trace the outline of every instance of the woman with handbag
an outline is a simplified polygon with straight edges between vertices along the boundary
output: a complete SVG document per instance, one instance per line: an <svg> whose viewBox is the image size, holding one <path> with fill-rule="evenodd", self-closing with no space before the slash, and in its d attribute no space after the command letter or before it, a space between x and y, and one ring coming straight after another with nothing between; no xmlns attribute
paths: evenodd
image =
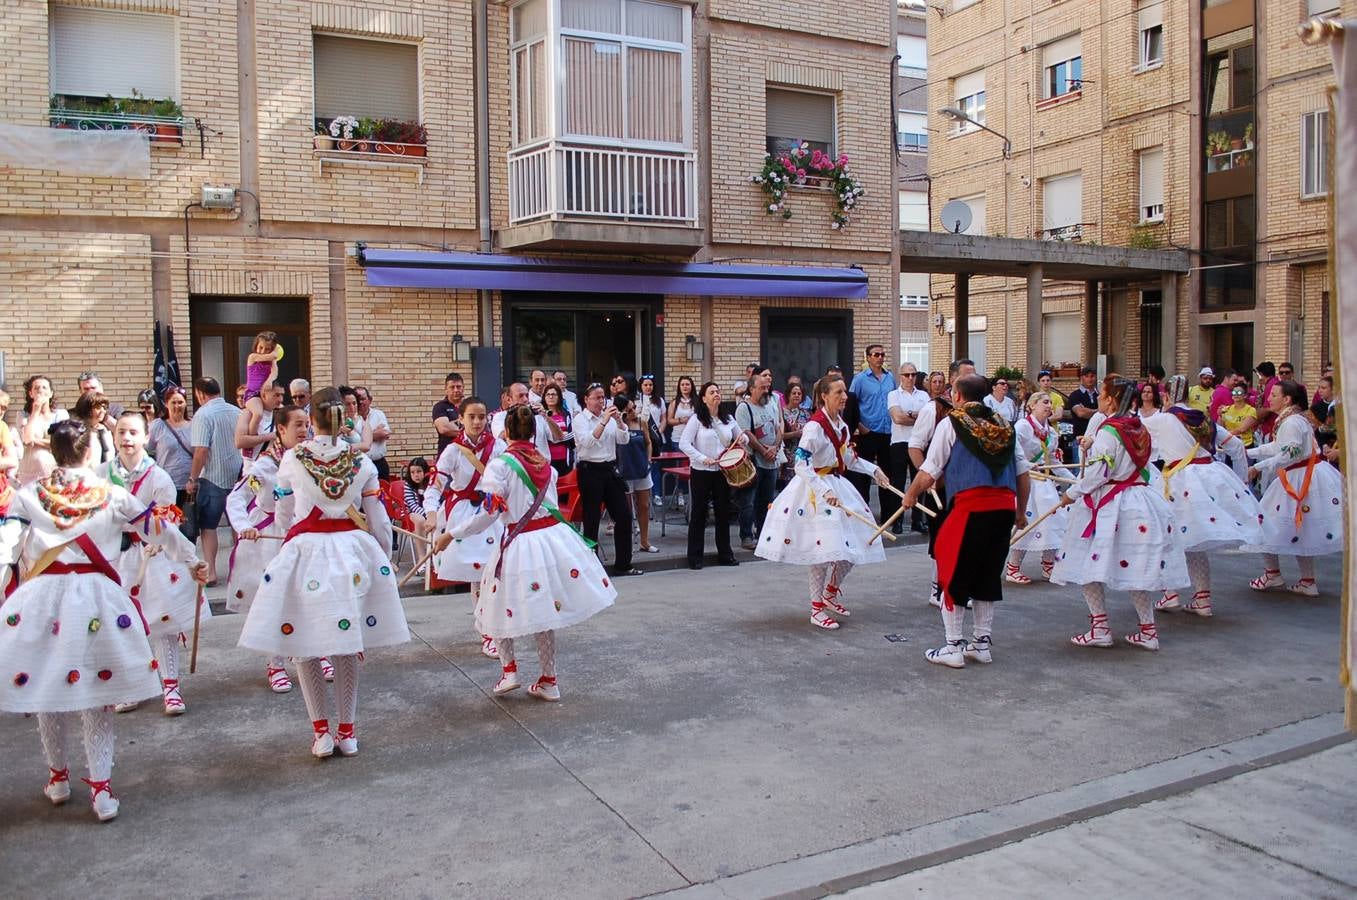
<svg viewBox="0 0 1357 900"><path fill-rule="evenodd" d="M188 412L187 394L182 387L171 385L163 394L162 415L149 424L147 450L170 476L176 490L176 504L185 514L180 529L189 540L196 540L196 517L190 513L192 499L185 489L190 475L193 452L191 444L191 417Z"/></svg>
<svg viewBox="0 0 1357 900"><path fill-rule="evenodd" d="M679 449L689 456L691 466L690 483L692 502L688 532L687 560L690 569L698 570L703 567L708 500L712 501L715 511L715 539L719 565L734 566L739 564L731 549L730 535L732 491L718 464L719 457L733 446L746 444L748 439L732 416L721 413L721 388L714 382L707 382L702 387L692 416L687 419L679 439Z"/></svg>

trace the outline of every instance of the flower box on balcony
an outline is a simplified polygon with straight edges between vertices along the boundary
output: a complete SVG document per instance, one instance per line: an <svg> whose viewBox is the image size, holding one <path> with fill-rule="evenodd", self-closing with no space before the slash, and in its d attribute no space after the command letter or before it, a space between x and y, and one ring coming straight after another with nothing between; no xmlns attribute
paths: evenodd
<svg viewBox="0 0 1357 900"><path fill-rule="evenodd" d="M138 96L130 98L58 96L52 96L49 111L49 123L52 128L86 131L137 131L147 134L151 146L182 146L183 119L181 107L172 99L152 100Z"/></svg>
<svg viewBox="0 0 1357 900"><path fill-rule="evenodd" d="M396 120L360 119L349 116L341 116L330 119L316 119L313 145L316 150L412 157L427 157L427 131L421 123Z"/></svg>

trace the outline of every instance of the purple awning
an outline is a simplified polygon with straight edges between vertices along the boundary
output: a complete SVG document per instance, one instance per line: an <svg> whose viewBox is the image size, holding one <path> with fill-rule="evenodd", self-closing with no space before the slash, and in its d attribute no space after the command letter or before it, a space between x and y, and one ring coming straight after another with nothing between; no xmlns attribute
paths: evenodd
<svg viewBox="0 0 1357 900"><path fill-rule="evenodd" d="M867 274L859 268L735 265L700 263L676 264L582 261L554 258L534 258L500 254L363 249L359 256L370 286L422 288L464 288L515 291L652 294L866 299L868 283Z"/></svg>

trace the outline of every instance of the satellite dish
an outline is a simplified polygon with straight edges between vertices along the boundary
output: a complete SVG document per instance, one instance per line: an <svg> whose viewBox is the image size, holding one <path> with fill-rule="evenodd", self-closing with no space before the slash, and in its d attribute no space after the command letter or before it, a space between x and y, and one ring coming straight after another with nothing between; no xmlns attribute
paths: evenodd
<svg viewBox="0 0 1357 900"><path fill-rule="evenodd" d="M945 231L954 234L959 234L967 230L972 224L972 212L968 204L961 200L953 200L945 204L940 213L940 219Z"/></svg>

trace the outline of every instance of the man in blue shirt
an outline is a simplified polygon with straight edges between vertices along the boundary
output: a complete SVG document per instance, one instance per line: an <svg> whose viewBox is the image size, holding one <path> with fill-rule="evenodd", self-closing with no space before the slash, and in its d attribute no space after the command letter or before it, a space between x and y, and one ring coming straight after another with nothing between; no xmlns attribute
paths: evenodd
<svg viewBox="0 0 1357 900"><path fill-rule="evenodd" d="M884 346L872 343L865 350L867 367L853 378L849 391L858 401L860 420L855 441L856 452L862 458L879 466L889 478L891 474L890 459L891 419L888 409L889 394L898 387L895 378L886 366ZM895 494L878 490L881 520L890 516L898 508L899 502ZM858 489L864 500L868 501L872 478L849 472L849 478Z"/></svg>

